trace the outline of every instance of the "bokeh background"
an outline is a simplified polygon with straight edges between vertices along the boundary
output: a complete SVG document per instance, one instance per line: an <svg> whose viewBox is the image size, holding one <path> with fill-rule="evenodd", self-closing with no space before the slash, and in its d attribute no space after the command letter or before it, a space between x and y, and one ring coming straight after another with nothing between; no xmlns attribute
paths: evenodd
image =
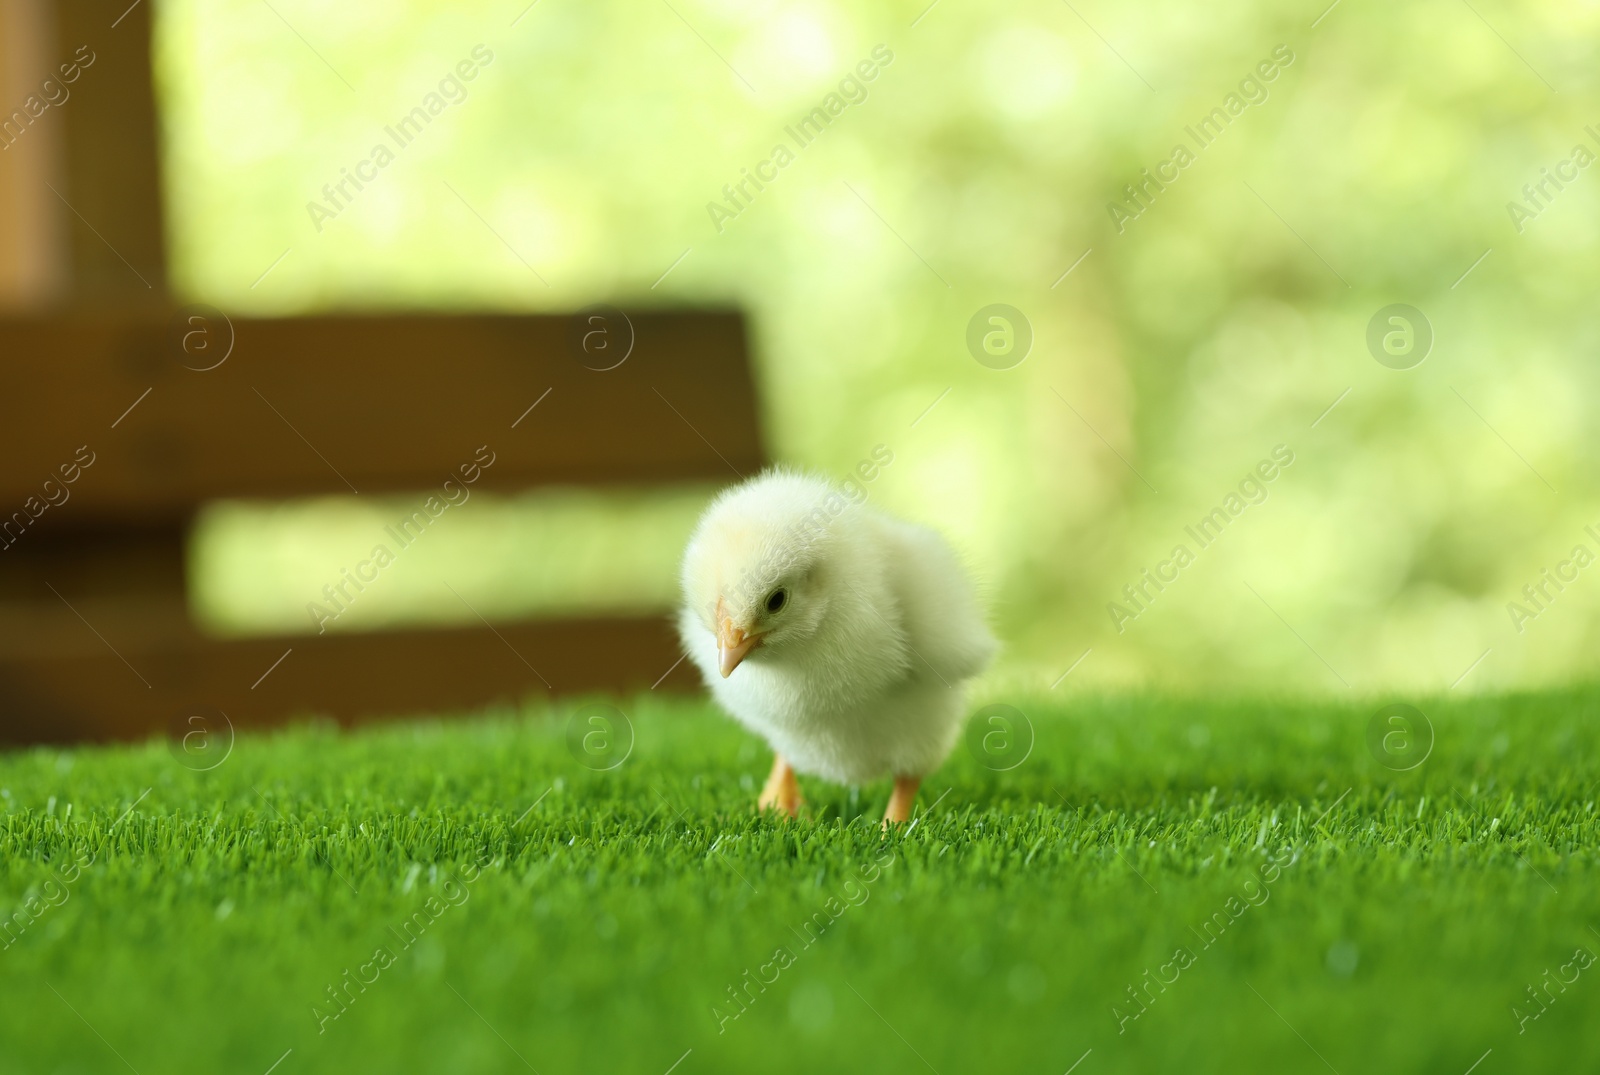
<svg viewBox="0 0 1600 1075"><path fill-rule="evenodd" d="M1256 690L1496 689L1588 677L1600 622L1600 567L1587 569L1519 632L1506 607L1597 528L1595 425L1600 168L1586 167L1518 231L1507 206L1581 145L1600 154L1599 4L1444 0L1405 5L1035 1L1002 9L948 0L869 4L711 0L316 5L299 0L161 0L156 27L173 283L180 298L257 316L355 309L566 311L603 300L627 309L734 304L750 313L759 384L773 457L841 475L881 443L895 453L871 499L948 532L982 579L1007 649L996 678L1067 690L1132 683ZM614 493L556 490L499 499L483 491L332 630L471 617L441 584L443 571L480 612L509 619L585 609L667 610L675 599L677 554L710 487ZM213 630L240 635L314 629L300 599L365 550L392 509L363 501L217 505L201 520L190 568L197 609ZM493 53L459 100L320 231L307 207L479 45ZM720 231L707 209L880 44L894 55L867 91ZM1255 103L1120 232L1108 208L1144 167L1152 169L1280 45L1294 56ZM1422 310L1434 336L1426 361L1406 371L1380 365L1365 342L1370 319L1394 302ZM974 312L996 302L1021 311L1034 337L1025 361L1002 371L979 364L965 342ZM1295 459L1209 549L1184 534L1281 444ZM1117 626L1106 606L1183 542L1197 557L1138 619Z"/></svg>

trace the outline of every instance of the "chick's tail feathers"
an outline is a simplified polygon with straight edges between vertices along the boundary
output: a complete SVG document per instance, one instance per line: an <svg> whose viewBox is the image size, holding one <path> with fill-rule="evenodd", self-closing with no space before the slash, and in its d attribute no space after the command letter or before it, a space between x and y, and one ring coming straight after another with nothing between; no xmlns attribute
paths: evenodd
<svg viewBox="0 0 1600 1075"><path fill-rule="evenodd" d="M937 531L881 516L877 521L890 552L886 566L909 638L915 639L919 657L951 686L982 672L996 656L1000 645L985 623L983 612L967 573L953 549Z"/></svg>

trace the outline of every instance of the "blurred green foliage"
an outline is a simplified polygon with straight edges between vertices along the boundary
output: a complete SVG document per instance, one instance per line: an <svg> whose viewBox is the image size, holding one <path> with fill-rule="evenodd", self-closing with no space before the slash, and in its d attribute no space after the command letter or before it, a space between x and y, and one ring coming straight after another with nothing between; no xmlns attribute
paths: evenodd
<svg viewBox="0 0 1600 1075"><path fill-rule="evenodd" d="M204 515L189 567L198 614L212 630L232 634L358 630L423 621L479 624L479 616L500 620L535 610L541 614L648 613L672 606L678 596L678 555L711 492L692 488L624 495L566 489L495 498L474 494L439 517L440 522L403 544L396 538L395 524L415 511L422 497L335 498L269 506L232 502L213 505ZM356 590L345 572L377 577ZM380 545L393 556L380 570L374 548ZM331 619L308 616L306 604L317 603ZM345 588L337 600L324 596L323 586Z"/></svg>
<svg viewBox="0 0 1600 1075"><path fill-rule="evenodd" d="M337 308L564 310L607 299L626 309L733 301L751 313L771 443L778 458L840 473L880 441L896 453L873 499L948 531L985 581L1008 652L1004 675L1047 684L1090 651L1068 682L1266 683L1342 691L1452 685L1484 653L1461 690L1585 675L1600 632L1600 572L1584 572L1519 631L1506 608L1600 524L1595 481L1595 243L1600 234L1600 169L1582 169L1518 228L1508 206L1582 144L1600 153L1594 2L1342 4L1036 2L1003 10L964 4L779 2L363 4L165 0L158 23L172 239L179 289L233 311L282 314ZM1281 443L1296 461L1138 616L1117 626L1108 608ZM894 55L850 106L720 230L709 208L881 43ZM465 90L319 231L308 208L480 44L492 53ZM253 555L208 551L216 607L271 591L293 611L345 563L340 549L308 554L293 586L252 581ZM1401 372L1378 364L1364 342L1374 312L1401 301L1424 311L1435 338L1425 363ZM1035 337L1025 362L1000 372L975 362L964 341L974 311L999 301L1023 311ZM1294 57L1208 147L1187 133L1281 45ZM1108 207L1182 142L1196 158L1120 231ZM438 592L421 568L395 586Z"/></svg>

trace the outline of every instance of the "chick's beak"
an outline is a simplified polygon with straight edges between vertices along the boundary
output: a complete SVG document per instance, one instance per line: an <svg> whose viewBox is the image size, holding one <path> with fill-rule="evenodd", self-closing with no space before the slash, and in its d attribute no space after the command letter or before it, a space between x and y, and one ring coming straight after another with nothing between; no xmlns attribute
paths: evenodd
<svg viewBox="0 0 1600 1075"><path fill-rule="evenodd" d="M731 619L724 618L719 621L718 639L720 671L723 678L729 677L734 669L743 661L750 651L761 643L763 637L759 634L748 634L741 628L734 625Z"/></svg>

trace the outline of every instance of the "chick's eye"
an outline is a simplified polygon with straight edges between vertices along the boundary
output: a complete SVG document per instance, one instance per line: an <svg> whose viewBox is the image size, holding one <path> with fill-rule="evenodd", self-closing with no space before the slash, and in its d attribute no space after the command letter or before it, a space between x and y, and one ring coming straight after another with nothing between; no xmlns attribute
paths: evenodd
<svg viewBox="0 0 1600 1075"><path fill-rule="evenodd" d="M770 594L767 599L765 607L769 613L775 613L781 610L785 605L787 601L787 594L785 590L779 589Z"/></svg>

